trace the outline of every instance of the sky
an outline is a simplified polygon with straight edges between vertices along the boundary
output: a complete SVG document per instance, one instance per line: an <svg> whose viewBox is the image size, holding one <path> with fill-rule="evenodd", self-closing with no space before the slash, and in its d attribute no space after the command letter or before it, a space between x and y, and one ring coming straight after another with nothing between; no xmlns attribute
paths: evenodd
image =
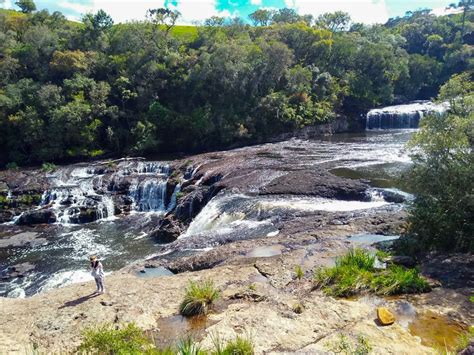
<svg viewBox="0 0 474 355"><path fill-rule="evenodd" d="M144 19L147 9L165 7L180 11L182 15L180 24L191 24L198 23L212 16L233 17L237 16L247 19L249 14L260 8L271 9L277 9L286 7L295 9L299 14L311 14L316 17L322 13L340 10L349 13L354 21L368 24L386 22L389 18L404 15L406 11L411 11L423 8L433 9L435 14L442 14L446 6L456 0L35 0L38 9L47 9L51 12L60 11L72 20L79 20L84 13L95 12L102 9L111 15L116 23ZM0 7L7 8L16 8L14 4L15 0L0 0Z"/></svg>

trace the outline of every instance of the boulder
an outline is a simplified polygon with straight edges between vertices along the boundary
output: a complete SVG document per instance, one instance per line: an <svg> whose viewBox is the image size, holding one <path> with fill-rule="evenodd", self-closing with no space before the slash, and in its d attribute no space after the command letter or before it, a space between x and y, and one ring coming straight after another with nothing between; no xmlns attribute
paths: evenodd
<svg viewBox="0 0 474 355"><path fill-rule="evenodd" d="M395 316L385 307L378 307L377 310L377 318L381 325L390 325L394 323L395 321Z"/></svg>
<svg viewBox="0 0 474 355"><path fill-rule="evenodd" d="M325 172L308 170L303 171L293 171L274 179L268 184L260 190L260 194L265 195L308 195L322 197L332 199L366 201L371 199L366 192L368 186L360 181L341 178Z"/></svg>
<svg viewBox="0 0 474 355"><path fill-rule="evenodd" d="M41 209L37 210L33 210L25 212L21 215L17 222L18 225L27 225L44 224L48 224L56 222L56 217L52 209Z"/></svg>
<svg viewBox="0 0 474 355"><path fill-rule="evenodd" d="M399 255L400 256L394 255L396 256L391 256L385 260L387 263L392 264L404 266L410 268L415 267L416 263L415 259L409 256L405 256Z"/></svg>
<svg viewBox="0 0 474 355"><path fill-rule="evenodd" d="M167 216L160 222L159 227L150 233L149 235L160 243L170 243L176 240L179 236L184 231L184 227L182 226L180 222L170 216Z"/></svg>
<svg viewBox="0 0 474 355"><path fill-rule="evenodd" d="M88 223L92 222L98 219L97 215L97 211L96 208L95 208L82 207L77 209L76 213L73 214L70 218L71 223L79 224Z"/></svg>

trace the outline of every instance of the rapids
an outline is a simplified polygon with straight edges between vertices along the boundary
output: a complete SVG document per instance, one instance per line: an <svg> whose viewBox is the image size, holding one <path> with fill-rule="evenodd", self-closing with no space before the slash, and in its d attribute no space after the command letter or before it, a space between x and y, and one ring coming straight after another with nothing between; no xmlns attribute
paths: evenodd
<svg viewBox="0 0 474 355"><path fill-rule="evenodd" d="M48 174L49 188L45 190L38 208L51 210L55 217L55 223L32 227L22 226L11 222L0 225L0 269L4 275L19 265L29 265L29 271L17 277L3 279L0 295L10 297L24 297L53 288L91 279L88 274L88 256L95 253L102 259L106 272L117 270L136 261L159 255L168 258L178 258L236 240L259 238L271 238L279 233L278 225L293 216L344 213L348 215L385 208L402 208L403 204L390 202L384 198L383 189L367 189L367 199L363 201L344 201L312 196L258 195L260 185L274 178L285 174L286 169L303 167L337 171L344 168L371 183L374 175L383 172L388 178L386 188L398 187L390 183L411 163L404 146L414 130L385 130L381 131L367 131L355 134L341 134L309 141L296 139L218 153L224 161L243 154L255 154L255 164L273 166L272 174L263 173L250 181L247 191L235 189L223 190L213 198L191 222L189 226L174 243L162 244L149 235L165 216L174 213L182 186L188 185L202 163L199 159L188 166L176 182L175 162L148 161L137 159L123 159L115 161L73 165L60 167L53 173ZM14 243L15 237L28 232L31 240L23 243ZM205 175L193 182L196 188L207 184ZM205 159L210 167L217 156L207 155ZM272 155L260 154L268 150Z"/></svg>

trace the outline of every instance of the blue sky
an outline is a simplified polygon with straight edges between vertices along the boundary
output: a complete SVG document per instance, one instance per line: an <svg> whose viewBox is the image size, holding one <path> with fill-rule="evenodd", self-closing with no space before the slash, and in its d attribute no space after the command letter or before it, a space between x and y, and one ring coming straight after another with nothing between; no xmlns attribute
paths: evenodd
<svg viewBox="0 0 474 355"><path fill-rule="evenodd" d="M238 16L247 19L248 14L260 8L272 8L276 9L287 7L293 8L301 14L311 14L316 16L322 13L340 10L348 12L355 21L367 23L384 22L391 17L403 15L406 11L424 8L436 9L436 13L441 13L445 7L455 0L36 0L37 8L42 9L46 8L51 11L59 10L71 19L79 19L83 13L94 12L101 8L108 12L114 18L115 22L123 22L131 20L140 20L144 18L147 8L167 7L179 10L182 14L182 23L192 23L201 21L213 15L226 16ZM14 8L14 0L3 0L3 8Z"/></svg>

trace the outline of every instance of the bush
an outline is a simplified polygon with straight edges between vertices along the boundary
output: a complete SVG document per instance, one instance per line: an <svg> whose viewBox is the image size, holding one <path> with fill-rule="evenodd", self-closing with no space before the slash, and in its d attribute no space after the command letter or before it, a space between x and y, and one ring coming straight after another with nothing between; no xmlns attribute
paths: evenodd
<svg viewBox="0 0 474 355"><path fill-rule="evenodd" d="M375 270L374 265L376 258L367 251L359 249L354 249L344 256L336 260L336 266L331 268L326 268L317 270L314 275L315 284L317 288L322 288L326 294L341 297L345 297L358 294L364 292L372 292L379 295L391 295L407 293L416 293L425 292L430 290L430 285L419 274L418 270L414 269L407 269L400 266L392 265L383 270Z"/></svg>
<svg viewBox="0 0 474 355"><path fill-rule="evenodd" d="M6 164L6 168L9 170L18 170L18 166L16 162L11 162Z"/></svg>
<svg viewBox="0 0 474 355"><path fill-rule="evenodd" d="M135 324L131 323L120 329L115 329L114 325L106 324L93 328L89 328L84 331L83 336L84 338L82 343L79 348L80 351L88 353L119 354L143 354L145 351L153 349L153 346L144 334L143 330L138 328Z"/></svg>
<svg viewBox="0 0 474 355"><path fill-rule="evenodd" d="M46 163L48 162L44 163L43 162L41 170L44 172L52 172L56 170L57 169L56 165L52 163Z"/></svg>
<svg viewBox="0 0 474 355"><path fill-rule="evenodd" d="M220 296L220 291L214 286L214 282L208 279L203 281L200 283L190 280L187 288L185 296L179 307L180 314L184 316L203 315L207 314L212 303L216 301Z"/></svg>
<svg viewBox="0 0 474 355"><path fill-rule="evenodd" d="M344 335L340 333L340 340L336 343L332 343L326 344L331 351L337 354L352 355L364 355L368 354L373 350L367 339L363 336L359 335L356 342L350 340Z"/></svg>

